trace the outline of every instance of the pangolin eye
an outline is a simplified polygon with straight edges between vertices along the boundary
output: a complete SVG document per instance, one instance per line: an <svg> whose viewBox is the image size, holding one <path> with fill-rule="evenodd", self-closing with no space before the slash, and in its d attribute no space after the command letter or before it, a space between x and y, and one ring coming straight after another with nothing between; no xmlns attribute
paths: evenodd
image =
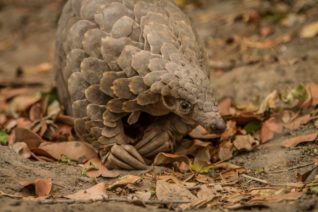
<svg viewBox="0 0 318 212"><path fill-rule="evenodd" d="M188 113L190 112L192 107L191 103L187 102L189 101L182 100L180 103L180 111L183 113Z"/></svg>

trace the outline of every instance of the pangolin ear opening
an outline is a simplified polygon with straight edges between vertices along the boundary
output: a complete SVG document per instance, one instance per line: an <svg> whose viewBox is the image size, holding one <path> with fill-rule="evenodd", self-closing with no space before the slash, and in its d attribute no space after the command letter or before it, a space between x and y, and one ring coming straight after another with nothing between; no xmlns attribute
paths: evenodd
<svg viewBox="0 0 318 212"><path fill-rule="evenodd" d="M170 96L162 96L162 101L165 107L170 110L173 111L176 109L176 103L177 103L176 99Z"/></svg>

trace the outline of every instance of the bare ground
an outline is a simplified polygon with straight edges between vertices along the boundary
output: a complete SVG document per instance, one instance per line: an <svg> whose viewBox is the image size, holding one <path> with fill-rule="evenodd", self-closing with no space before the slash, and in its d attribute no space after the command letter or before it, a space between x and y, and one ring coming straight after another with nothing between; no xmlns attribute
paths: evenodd
<svg viewBox="0 0 318 212"><path fill-rule="evenodd" d="M193 20L195 27L207 50L213 77L211 82L219 97L229 96L240 102L257 101L275 89L286 89L302 83L311 82L318 82L318 37L310 39L303 39L298 36L299 31L305 24L318 20L318 12L312 8L318 7L317 2L302 7L295 4L286 7L285 1L255 1L259 4L249 1L225 0L227 1L206 1L203 8L186 7L186 10ZM19 66L23 69L25 78L35 78L29 67L52 61L55 29L62 1L31 1L35 4L22 3L26 1L0 1L0 82L2 87L6 86L6 82L18 74ZM274 184L290 182L296 182L297 173L303 173L311 169L314 165L309 165L318 155L318 147L317 142L300 146L293 149L284 149L280 147L280 142L285 138L297 134L301 134L316 130L309 124L295 132L283 134L272 141L251 152L236 156L231 162L246 167L248 175L254 176ZM80 168L75 166L67 166L59 163L33 162L29 160L22 159L7 147L0 146L0 191L13 194L20 189L16 181L21 178L49 177L53 179L53 196L62 196L96 184L87 178L82 178ZM0 197L1 211L26 211L30 210L45 211L111 211L126 210L135 211L158 210L154 207L144 208L124 203L108 202L65 204L67 203L44 204L5 197ZM252 39L254 35L260 37L260 28L271 27L273 32L262 40L272 40L278 37L289 36L289 40L275 45L271 48L247 48L242 50L236 42L248 37ZM282 203L269 205L263 208L266 211L311 211L318 210L317 196L310 194L293 203ZM282 14L286 17L287 13L294 13L305 18L295 22L290 26L281 26ZM254 10L259 11L267 21L255 22L241 21L253 17L248 15ZM45 79L48 86L52 85L52 72L44 72L37 76L41 80ZM243 186L260 185L259 182L243 180Z"/></svg>

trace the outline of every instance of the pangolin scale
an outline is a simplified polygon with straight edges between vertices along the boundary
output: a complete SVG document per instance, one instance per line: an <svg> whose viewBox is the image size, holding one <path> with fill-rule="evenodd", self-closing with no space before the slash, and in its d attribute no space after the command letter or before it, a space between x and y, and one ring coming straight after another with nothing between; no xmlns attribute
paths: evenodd
<svg viewBox="0 0 318 212"><path fill-rule="evenodd" d="M205 63L205 58L189 19L175 4L173 0L69 0L64 7L58 26L55 65L56 78L59 97L67 112L75 117L75 130L82 140L89 142L96 148L107 167L119 169L147 169L148 159L160 152L172 151L178 141L199 123L209 131L224 130L225 125L223 120L219 114L212 90L209 84L209 75Z"/></svg>

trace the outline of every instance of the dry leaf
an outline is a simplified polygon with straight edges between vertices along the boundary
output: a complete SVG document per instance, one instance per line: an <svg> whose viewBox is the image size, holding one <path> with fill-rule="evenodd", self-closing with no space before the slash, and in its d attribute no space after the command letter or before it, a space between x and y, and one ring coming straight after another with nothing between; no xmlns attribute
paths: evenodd
<svg viewBox="0 0 318 212"><path fill-rule="evenodd" d="M318 33L318 21L311 23L304 26L301 30L299 34L300 37L303 38L310 38L315 37Z"/></svg>
<svg viewBox="0 0 318 212"><path fill-rule="evenodd" d="M315 106L318 105L318 85L314 83L310 83L306 85L306 90L308 91L311 98L311 106Z"/></svg>
<svg viewBox="0 0 318 212"><path fill-rule="evenodd" d="M143 202L145 202L149 200L150 200L150 199L152 195L153 194L149 191L138 191L134 193L135 198L136 197Z"/></svg>
<svg viewBox="0 0 318 212"><path fill-rule="evenodd" d="M32 152L31 152L26 143L22 142L17 142L13 144L11 148L18 154L24 158L30 158L32 156Z"/></svg>
<svg viewBox="0 0 318 212"><path fill-rule="evenodd" d="M308 114L297 118L289 123L284 125L284 127L290 130L294 130L299 128L302 125L306 124L311 120L311 116Z"/></svg>
<svg viewBox="0 0 318 212"><path fill-rule="evenodd" d="M318 127L318 121L317 119L314 123L314 125L317 129Z"/></svg>
<svg viewBox="0 0 318 212"><path fill-rule="evenodd" d="M24 111L30 107L41 99L41 95L38 93L34 93L36 94L28 95L18 96L14 98L10 104L10 109L14 111L15 112L22 112Z"/></svg>
<svg viewBox="0 0 318 212"><path fill-rule="evenodd" d="M160 152L162 153L157 154L154 160L153 165L165 165L170 164L176 161L185 162L187 164L191 163L190 162L189 158L187 156L183 155L167 153Z"/></svg>
<svg viewBox="0 0 318 212"><path fill-rule="evenodd" d="M189 136L195 139L207 139L205 140L218 138L221 136L217 134L212 134L208 133L206 129L203 127L199 125L200 126L198 126L192 130L189 134Z"/></svg>
<svg viewBox="0 0 318 212"><path fill-rule="evenodd" d="M35 196L40 197L48 196L50 193L52 189L52 180L50 179L37 179L33 180L22 180L18 181L20 185L24 187L33 186L35 191Z"/></svg>
<svg viewBox="0 0 318 212"><path fill-rule="evenodd" d="M253 149L257 144L258 146L258 141L253 137L250 135L238 135L235 137L235 141L234 139L233 144L237 150L244 150L249 151L253 150Z"/></svg>
<svg viewBox="0 0 318 212"><path fill-rule="evenodd" d="M125 176L124 176L120 178L115 182L113 184L109 185L107 189L113 189L117 187L125 186L129 184L134 184L141 180L141 177L133 175L127 175Z"/></svg>
<svg viewBox="0 0 318 212"><path fill-rule="evenodd" d="M220 145L219 149L218 156L221 161L224 161L229 159L232 158L233 154L233 149L234 151L233 145L231 141L223 141Z"/></svg>
<svg viewBox="0 0 318 212"><path fill-rule="evenodd" d="M318 134L318 132L314 132L316 133L306 134L308 135L302 135L287 139L282 142L282 146L285 147L294 147L301 143L307 142L311 142L315 140L317 138Z"/></svg>
<svg viewBox="0 0 318 212"><path fill-rule="evenodd" d="M22 142L26 143L30 150L32 150L36 148L42 143L44 142L41 137L32 131L28 129L24 128L16 128L15 130L15 134L16 142Z"/></svg>
<svg viewBox="0 0 318 212"><path fill-rule="evenodd" d="M261 143L265 143L272 139L277 134L282 132L283 130L283 128L282 123L273 117L265 121L262 125L262 126L260 134Z"/></svg>
<svg viewBox="0 0 318 212"><path fill-rule="evenodd" d="M93 158L86 162L83 167L86 171L86 175L91 178L95 178L100 176L108 178L115 178L119 176L119 173L115 171L111 170L108 170L99 158ZM93 167L95 168L92 168Z"/></svg>
<svg viewBox="0 0 318 212"><path fill-rule="evenodd" d="M165 181L161 180L158 180L156 183L156 195L158 199L158 200L165 201L169 202L169 201L173 202L174 201L192 201L196 199L196 197L188 190L183 186L182 185L169 183Z"/></svg>
<svg viewBox="0 0 318 212"><path fill-rule="evenodd" d="M220 116L225 116L234 115L235 113L235 109L230 107L232 106L232 99L228 98L226 98L222 100L218 105L219 113L222 115Z"/></svg>
<svg viewBox="0 0 318 212"><path fill-rule="evenodd" d="M67 142L60 142L56 143L48 142L44 142L37 148L45 152L53 158L57 160L60 160L62 156L65 156L72 160L80 162L85 162L90 159L99 157L93 148L93 147L86 143L77 141L71 141Z"/></svg>
<svg viewBox="0 0 318 212"><path fill-rule="evenodd" d="M278 93L276 90L274 91L268 95L266 97L263 101L259 107L258 112L257 110L257 114L262 114L269 109L275 109L277 106L279 100Z"/></svg>
<svg viewBox="0 0 318 212"><path fill-rule="evenodd" d="M104 182L103 182L95 185L94 186L84 190L81 190L73 194L72 194L65 196L66 198L75 200L80 201L94 201L103 200L108 198L108 196L106 192L106 186Z"/></svg>
<svg viewBox="0 0 318 212"><path fill-rule="evenodd" d="M227 140L232 137L237 133L237 129L236 122L231 120L229 121L227 121L227 127L225 131L221 136L220 140L225 141L223 140Z"/></svg>
<svg viewBox="0 0 318 212"><path fill-rule="evenodd" d="M206 167L206 168L213 169L218 169L233 170L243 169L242 167L234 164L223 162L217 162L219 163L212 164Z"/></svg>
<svg viewBox="0 0 318 212"><path fill-rule="evenodd" d="M43 116L43 111L42 104L39 102L31 106L29 113L29 117L31 121L33 121L40 120Z"/></svg>

